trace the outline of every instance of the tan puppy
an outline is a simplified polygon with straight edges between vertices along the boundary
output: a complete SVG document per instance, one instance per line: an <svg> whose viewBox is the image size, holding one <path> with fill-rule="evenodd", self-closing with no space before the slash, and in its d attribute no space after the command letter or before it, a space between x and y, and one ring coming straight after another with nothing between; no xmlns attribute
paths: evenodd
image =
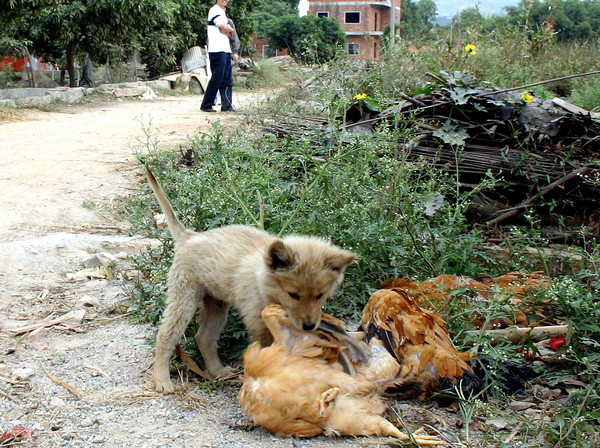
<svg viewBox="0 0 600 448"><path fill-rule="evenodd" d="M321 317L321 310L326 300L342 282L345 269L355 258L354 254L334 246L322 239L304 236L290 236L280 239L265 232L249 226L230 226L198 233L185 229L176 216L162 188L150 171L146 169L147 177L160 205L175 243L175 255L169 274L167 304L157 336L154 366L154 381L157 391L169 393L175 389L168 373L171 355L197 310L201 308L198 320L199 328L195 338L209 374L213 377L228 376L233 369L223 366L218 357L217 342L226 320L229 306L233 306L240 312L251 340L265 346L271 344L272 338L261 317L262 310L272 302L281 305L297 328L310 331L318 327Z"/></svg>

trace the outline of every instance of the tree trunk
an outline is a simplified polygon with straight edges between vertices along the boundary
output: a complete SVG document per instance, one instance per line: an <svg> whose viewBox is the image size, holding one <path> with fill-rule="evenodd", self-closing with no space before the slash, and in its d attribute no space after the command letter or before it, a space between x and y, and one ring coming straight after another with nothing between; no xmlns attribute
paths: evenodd
<svg viewBox="0 0 600 448"><path fill-rule="evenodd" d="M66 54L67 64L67 68L69 75L69 87L77 87L78 84L77 79L75 65L75 51L77 46L75 41L70 41L67 46Z"/></svg>

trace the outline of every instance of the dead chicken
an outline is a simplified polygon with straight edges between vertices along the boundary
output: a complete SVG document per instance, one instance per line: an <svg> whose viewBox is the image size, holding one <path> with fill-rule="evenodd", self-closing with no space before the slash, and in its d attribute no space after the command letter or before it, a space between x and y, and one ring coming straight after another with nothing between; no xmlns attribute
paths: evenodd
<svg viewBox="0 0 600 448"><path fill-rule="evenodd" d="M244 367L243 384L239 394L239 402L244 411L258 424L278 436L290 435L298 437L311 437L319 435L380 436L392 436L406 441L410 438L382 416L388 407L381 395L386 381L374 380L374 373L367 368L369 356L364 350L369 350L364 345L353 341L346 333L340 321L324 314L323 322L318 331L308 332L296 329L282 308L277 305L269 305L263 311L262 316L275 341L271 346L264 348L255 343L248 348L243 357ZM433 436L413 434L414 439L422 445L443 445L442 441Z"/></svg>
<svg viewBox="0 0 600 448"><path fill-rule="evenodd" d="M371 345L380 340L390 354L396 359L401 368L396 377L399 379L397 390L403 396L418 398L424 400L445 389L451 389L455 386L460 386L465 394L478 392L481 387L481 381L467 363L471 354L458 352L450 339L444 322L438 314L422 309L406 290L393 288L376 291L371 297L363 312L361 327L365 334L365 342Z"/></svg>

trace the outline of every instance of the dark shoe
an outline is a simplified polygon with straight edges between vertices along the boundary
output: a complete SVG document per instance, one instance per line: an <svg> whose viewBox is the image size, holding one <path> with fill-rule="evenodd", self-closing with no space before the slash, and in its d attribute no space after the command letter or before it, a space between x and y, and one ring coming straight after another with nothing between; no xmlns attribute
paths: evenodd
<svg viewBox="0 0 600 448"><path fill-rule="evenodd" d="M236 109L232 107L227 109L221 108L221 112L225 112L238 113L242 113Z"/></svg>
<svg viewBox="0 0 600 448"><path fill-rule="evenodd" d="M211 113L216 113L217 111L213 108L212 107L208 108L202 108L201 106L200 110L204 112Z"/></svg>

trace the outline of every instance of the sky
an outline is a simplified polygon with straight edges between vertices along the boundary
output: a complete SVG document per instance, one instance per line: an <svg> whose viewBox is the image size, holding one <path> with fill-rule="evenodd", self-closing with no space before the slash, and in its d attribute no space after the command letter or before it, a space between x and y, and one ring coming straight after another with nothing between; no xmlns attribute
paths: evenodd
<svg viewBox="0 0 600 448"><path fill-rule="evenodd" d="M437 8L438 16L443 16L451 18L464 9L471 8L478 4L480 12L485 16L492 14L500 14L504 12L502 7L509 6L516 6L519 0L439 0L434 0Z"/></svg>

